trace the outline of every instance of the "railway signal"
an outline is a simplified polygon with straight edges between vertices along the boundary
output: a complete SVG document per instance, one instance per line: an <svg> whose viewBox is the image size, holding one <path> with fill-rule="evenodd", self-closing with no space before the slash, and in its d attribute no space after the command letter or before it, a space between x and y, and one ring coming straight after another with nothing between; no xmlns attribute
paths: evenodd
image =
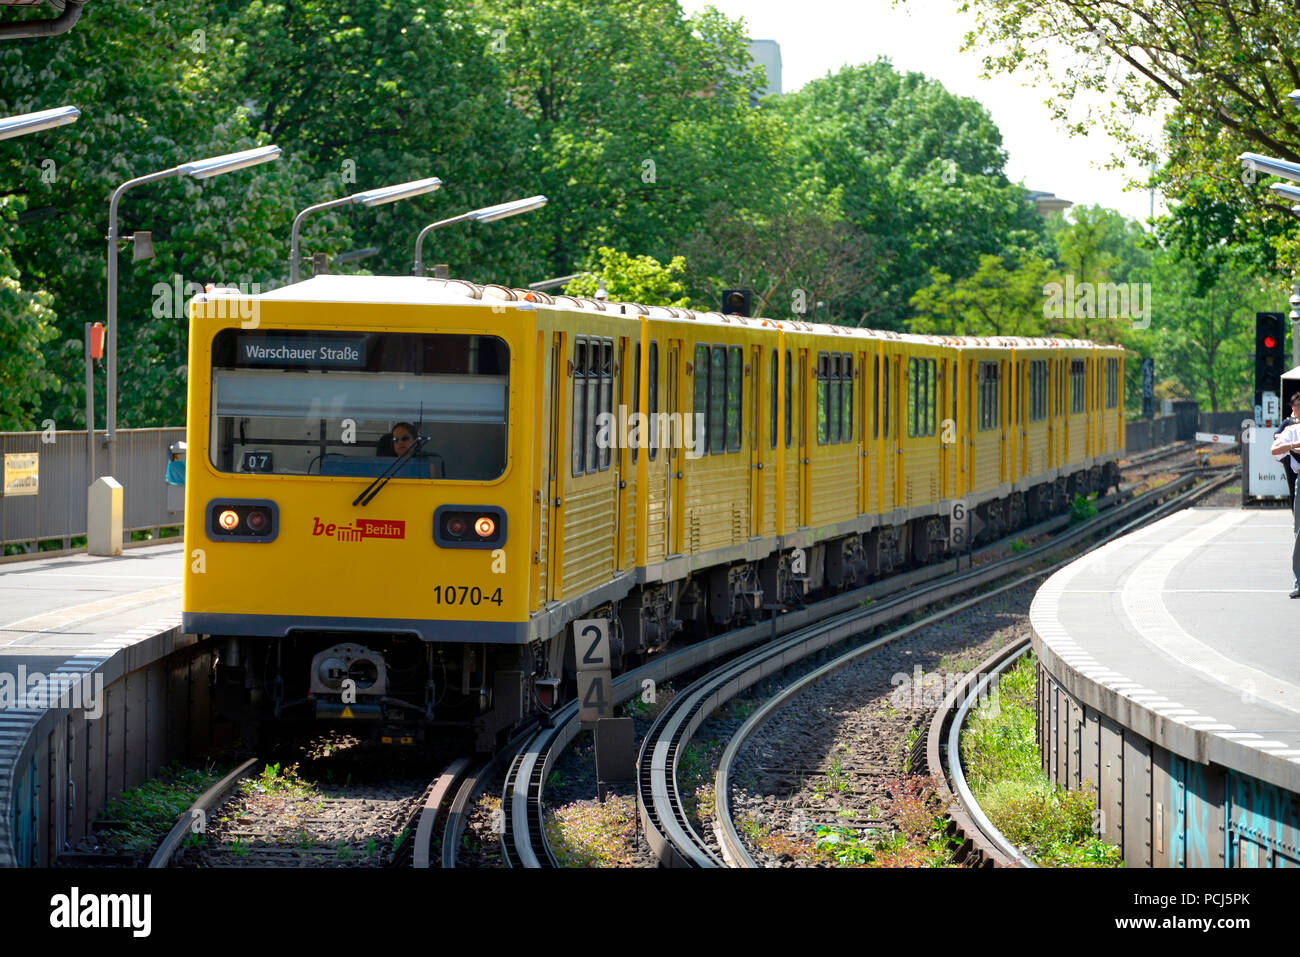
<svg viewBox="0 0 1300 957"><path fill-rule="evenodd" d="M1255 356L1255 401L1262 404L1263 393L1279 394L1284 364L1286 338L1285 333L1285 317L1281 312L1256 313Z"/></svg>
<svg viewBox="0 0 1300 957"><path fill-rule="evenodd" d="M748 317L752 315L752 293L750 289L727 289L722 292L722 310L724 314Z"/></svg>

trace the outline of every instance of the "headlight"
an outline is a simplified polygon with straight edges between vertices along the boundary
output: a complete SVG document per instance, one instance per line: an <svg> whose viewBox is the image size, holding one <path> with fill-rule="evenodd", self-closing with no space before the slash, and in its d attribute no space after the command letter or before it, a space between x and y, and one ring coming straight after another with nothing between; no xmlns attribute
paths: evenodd
<svg viewBox="0 0 1300 957"><path fill-rule="evenodd" d="M498 548L506 542L506 515L503 509L493 506L444 505L437 508L434 515L433 536L439 546L447 548Z"/></svg>

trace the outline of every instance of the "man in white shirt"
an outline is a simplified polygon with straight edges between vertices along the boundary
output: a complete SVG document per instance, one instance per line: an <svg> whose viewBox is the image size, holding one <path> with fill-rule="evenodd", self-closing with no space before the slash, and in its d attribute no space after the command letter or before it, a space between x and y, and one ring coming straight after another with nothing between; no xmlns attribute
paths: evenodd
<svg viewBox="0 0 1300 957"><path fill-rule="evenodd" d="M1275 457L1286 454L1291 455L1291 467L1300 473L1300 455L1296 455L1300 448L1300 423L1286 426L1275 438L1269 452ZM1293 564L1294 586L1290 594L1290 598L1300 598L1300 503L1300 495L1296 495L1293 504L1293 528L1295 535L1295 543L1293 547Z"/></svg>

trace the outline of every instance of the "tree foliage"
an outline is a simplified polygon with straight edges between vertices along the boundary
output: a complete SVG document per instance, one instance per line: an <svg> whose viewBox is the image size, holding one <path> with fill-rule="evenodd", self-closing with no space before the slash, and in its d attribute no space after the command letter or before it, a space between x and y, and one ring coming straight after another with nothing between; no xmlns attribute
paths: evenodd
<svg viewBox="0 0 1300 957"><path fill-rule="evenodd" d="M634 256L608 247L600 247L597 252L598 260L593 269L569 282L565 287L565 294L573 296L595 297L600 279L604 281L609 300L663 306L687 306L689 302L682 279L685 268L685 259L679 256L664 264L651 257L643 255Z"/></svg>

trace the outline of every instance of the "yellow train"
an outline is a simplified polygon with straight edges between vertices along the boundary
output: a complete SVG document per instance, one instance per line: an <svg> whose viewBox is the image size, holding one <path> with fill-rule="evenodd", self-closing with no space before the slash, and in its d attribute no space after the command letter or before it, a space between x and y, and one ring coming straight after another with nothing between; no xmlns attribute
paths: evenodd
<svg viewBox="0 0 1300 957"><path fill-rule="evenodd" d="M990 537L1067 507L1070 497L1114 483L1124 438L1122 349L1078 341L923 336L581 299L425 278L322 276L255 297L217 290L194 300L191 311L184 628L221 641L218 705L249 720L313 717L367 722L387 739L414 741L465 730L486 750L522 718L571 694L574 659L568 624L577 618L608 618L616 667L630 663L674 638L753 616L766 604L797 602L966 547L968 511Z"/></svg>

